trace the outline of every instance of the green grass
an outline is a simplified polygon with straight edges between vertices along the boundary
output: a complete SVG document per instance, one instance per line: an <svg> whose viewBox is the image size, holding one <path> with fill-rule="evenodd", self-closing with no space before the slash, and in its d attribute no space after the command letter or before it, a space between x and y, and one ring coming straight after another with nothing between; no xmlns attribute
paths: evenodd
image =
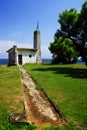
<svg viewBox="0 0 87 130"><path fill-rule="evenodd" d="M24 112L23 107L22 91L21 80L21 76L19 70L17 66L9 67L8 67L4 65L0 65L0 130L33 130L37 127L28 124L26 123L13 123L13 124L9 122L9 117L11 113L20 112L18 113Z"/></svg>
<svg viewBox="0 0 87 130"><path fill-rule="evenodd" d="M75 124L79 126L87 127L87 67L83 65L56 65L44 64L40 65L36 64L32 64L28 65L24 65L24 67L32 76L35 79L37 83L39 88L43 88L44 90L51 99L57 105L67 118L68 118Z"/></svg>
<svg viewBox="0 0 87 130"><path fill-rule="evenodd" d="M38 89L41 88L43 88L46 92L50 98L51 98L64 114L65 116L71 120L71 122L70 124L59 127L48 127L46 126L41 129L44 130L80 130L80 128L76 128L75 124L78 125L87 127L87 67L82 65L56 65L44 64L40 65L34 64L26 65L24 66L29 73L31 74L38 84ZM32 130L36 129L36 126L25 124L27 123L10 123L8 119L10 114L14 112L23 112L23 104L22 93L21 80L21 76L19 70L17 66L9 67L8 67L4 65L0 65L0 130Z"/></svg>

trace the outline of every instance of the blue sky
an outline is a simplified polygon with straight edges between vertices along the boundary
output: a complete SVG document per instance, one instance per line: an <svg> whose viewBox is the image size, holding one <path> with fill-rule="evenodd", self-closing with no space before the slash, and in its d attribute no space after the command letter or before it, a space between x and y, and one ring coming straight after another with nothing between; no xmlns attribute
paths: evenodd
<svg viewBox="0 0 87 130"><path fill-rule="evenodd" d="M19 47L29 47L29 48L33 47L33 33L36 28L37 21L39 21L39 26L41 33L41 44L42 54L42 58L51 58L51 55L49 50L48 49L50 42L52 42L54 38L54 35L57 29L61 28L60 27L57 21L58 19L59 14L67 9L75 8L78 12L81 10L82 4L86 1L84 0L0 0L0 58L7 58L7 55L6 51L14 45L16 45Z"/></svg>

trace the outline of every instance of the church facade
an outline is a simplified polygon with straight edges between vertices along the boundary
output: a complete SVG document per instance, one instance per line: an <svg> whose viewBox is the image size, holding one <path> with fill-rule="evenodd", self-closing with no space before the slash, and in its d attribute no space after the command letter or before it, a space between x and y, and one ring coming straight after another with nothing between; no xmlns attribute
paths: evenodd
<svg viewBox="0 0 87 130"><path fill-rule="evenodd" d="M42 63L41 54L41 48L40 33L39 26L37 23L37 27L35 31L34 32L34 39L33 48L17 48L17 46L15 45L7 51L8 55L8 65L23 65L27 63L35 63L39 64Z"/></svg>

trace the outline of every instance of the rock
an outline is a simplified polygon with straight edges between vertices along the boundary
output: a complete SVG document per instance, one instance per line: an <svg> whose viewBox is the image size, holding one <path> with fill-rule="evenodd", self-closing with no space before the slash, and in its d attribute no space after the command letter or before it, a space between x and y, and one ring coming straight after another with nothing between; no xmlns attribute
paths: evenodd
<svg viewBox="0 0 87 130"><path fill-rule="evenodd" d="M26 122L26 117L25 113L12 113L9 117L9 121L13 123L18 122Z"/></svg>

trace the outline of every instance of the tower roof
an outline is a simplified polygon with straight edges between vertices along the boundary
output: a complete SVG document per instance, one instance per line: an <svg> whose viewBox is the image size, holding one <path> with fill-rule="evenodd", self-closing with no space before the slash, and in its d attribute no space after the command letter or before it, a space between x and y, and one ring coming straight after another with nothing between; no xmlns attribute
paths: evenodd
<svg viewBox="0 0 87 130"><path fill-rule="evenodd" d="M37 31L39 31L39 22L37 22L36 32Z"/></svg>

